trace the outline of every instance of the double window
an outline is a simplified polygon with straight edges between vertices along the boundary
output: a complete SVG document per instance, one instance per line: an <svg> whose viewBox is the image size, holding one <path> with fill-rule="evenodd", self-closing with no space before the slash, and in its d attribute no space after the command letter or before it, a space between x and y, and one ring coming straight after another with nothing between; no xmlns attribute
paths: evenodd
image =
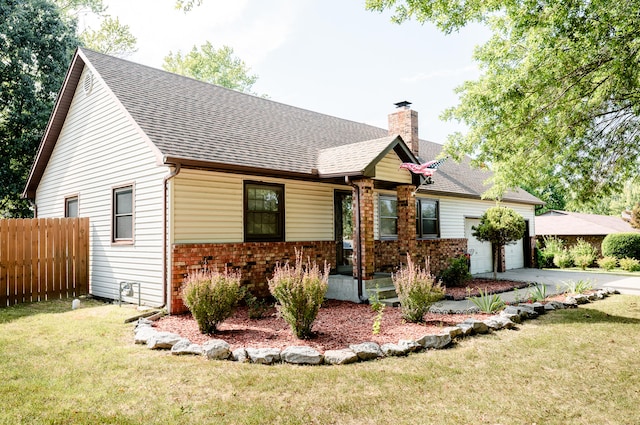
<svg viewBox="0 0 640 425"><path fill-rule="evenodd" d="M244 225L245 241L284 241L284 185L253 182L245 182L244 187Z"/></svg>
<svg viewBox="0 0 640 425"><path fill-rule="evenodd" d="M418 238L435 238L439 237L439 224L438 201L432 199L418 198L416 201L416 233Z"/></svg>
<svg viewBox="0 0 640 425"><path fill-rule="evenodd" d="M112 226L113 238L113 242L133 242L133 224L134 208L133 195L134 191L132 185L113 189L113 221Z"/></svg>

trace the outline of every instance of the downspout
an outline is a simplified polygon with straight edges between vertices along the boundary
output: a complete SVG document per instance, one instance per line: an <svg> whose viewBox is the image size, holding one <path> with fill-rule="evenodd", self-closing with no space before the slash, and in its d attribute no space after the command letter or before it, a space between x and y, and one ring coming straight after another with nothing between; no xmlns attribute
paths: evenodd
<svg viewBox="0 0 640 425"><path fill-rule="evenodd" d="M32 218L38 218L38 213L37 204L36 204L34 199L27 198L28 203L32 206L33 210L33 213L34 217Z"/></svg>
<svg viewBox="0 0 640 425"><path fill-rule="evenodd" d="M167 269L168 263L167 259L168 251L168 232L167 213L168 201L167 197L168 191L168 184L169 180L178 175L181 169L181 165L177 163L171 172L163 178L163 221L162 219L163 226L163 254L162 258L163 280L163 304L160 308L166 307L168 302L168 293L170 289L168 282Z"/></svg>
<svg viewBox="0 0 640 425"><path fill-rule="evenodd" d="M355 207L354 212L356 215L355 233L354 242L356 250L356 261L357 265L356 270L357 288L358 298L361 303L365 301L363 297L363 290L362 286L363 282L362 275L362 261L361 246L362 248L361 239L361 224L360 193L359 186L350 181L349 176L345 176L345 182L354 189L355 199Z"/></svg>

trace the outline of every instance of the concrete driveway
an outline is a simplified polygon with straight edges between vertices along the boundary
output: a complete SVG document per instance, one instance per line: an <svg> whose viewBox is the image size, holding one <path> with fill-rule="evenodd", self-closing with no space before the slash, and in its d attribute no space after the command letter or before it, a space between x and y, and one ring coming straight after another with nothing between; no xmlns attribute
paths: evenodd
<svg viewBox="0 0 640 425"><path fill-rule="evenodd" d="M547 287L547 293L553 293L558 292L556 287L562 287L562 282L567 281L590 280L595 288L609 287L617 290L624 294L640 295L640 277L633 277L626 275L617 275L609 273L599 273L568 270L530 269L514 269L502 273L498 273L498 279L538 283L543 284ZM484 273L473 276L475 277L492 278L494 273Z"/></svg>

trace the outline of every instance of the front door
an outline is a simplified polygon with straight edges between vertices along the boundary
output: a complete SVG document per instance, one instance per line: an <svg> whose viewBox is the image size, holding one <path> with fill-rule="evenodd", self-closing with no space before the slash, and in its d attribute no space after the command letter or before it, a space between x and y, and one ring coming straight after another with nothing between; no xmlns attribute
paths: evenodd
<svg viewBox="0 0 640 425"><path fill-rule="evenodd" d="M335 227L336 257L336 271L341 274L352 275L353 271L353 203L352 192L336 190L334 195Z"/></svg>

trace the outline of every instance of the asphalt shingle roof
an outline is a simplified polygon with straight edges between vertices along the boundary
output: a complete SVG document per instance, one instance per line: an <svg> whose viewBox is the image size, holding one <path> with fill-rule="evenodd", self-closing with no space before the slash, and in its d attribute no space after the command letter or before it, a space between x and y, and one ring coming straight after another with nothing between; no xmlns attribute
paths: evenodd
<svg viewBox="0 0 640 425"><path fill-rule="evenodd" d="M85 49L79 49L78 55L88 61L164 158L197 162L203 164L233 166L306 175L315 178L324 173L355 171L370 158L375 158L380 152L369 152L383 147L397 137L380 128L303 109L221 87ZM473 197L478 198L488 188L481 183L491 175L486 171L471 169L467 163L457 164L448 160L439 170L427 192ZM67 110L61 110L58 117L54 116L51 122L58 125L48 130L24 194L33 195L56 139L55 135ZM442 145L422 140L420 147L423 160L433 159L442 149ZM532 204L541 204L540 200L523 191L508 193L503 199ZM70 70L69 84L77 84L80 70L76 56ZM64 86L61 95L63 109L70 102Z"/></svg>
<svg viewBox="0 0 640 425"><path fill-rule="evenodd" d="M630 232L639 233L640 230L634 228L620 217L616 216L608 216L564 211L552 210L542 215L535 217L535 229L537 235L579 236L598 235L607 235L613 233L623 233Z"/></svg>

